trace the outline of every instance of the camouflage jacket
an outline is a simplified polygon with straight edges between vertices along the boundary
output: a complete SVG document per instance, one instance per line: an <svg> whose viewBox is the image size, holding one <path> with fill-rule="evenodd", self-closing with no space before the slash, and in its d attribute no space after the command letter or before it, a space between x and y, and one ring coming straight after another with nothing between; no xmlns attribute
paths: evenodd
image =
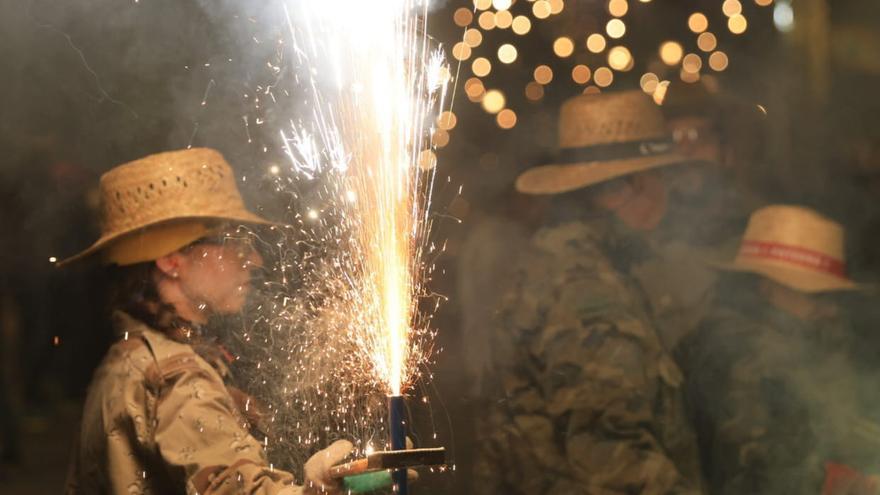
<svg viewBox="0 0 880 495"><path fill-rule="evenodd" d="M163 494L298 494L302 492L289 473L271 469L265 458L262 446L249 432L249 422L241 413L218 371L195 352L191 346L174 340L121 312L114 313L114 325L122 338L110 350L95 374L85 403L82 425L67 482L66 494Z"/></svg>
<svg viewBox="0 0 880 495"><path fill-rule="evenodd" d="M695 335L683 341L676 353L685 370L687 403L697 429L707 483L712 494L821 494L824 480L827 462L845 464L868 474L874 468L880 447L880 427L862 414L857 375L849 359L845 325L838 321L809 324L772 308L761 300L747 304L725 304L714 309Z"/></svg>
<svg viewBox="0 0 880 495"><path fill-rule="evenodd" d="M481 451L476 464L475 490L480 493L575 494L607 495L620 494L700 494L699 460L693 434L685 420L680 390L682 374L661 343L639 290L626 275L614 268L599 242L602 233L586 223L577 222L540 230L516 268L514 285L504 299L494 333L492 346L501 397L489 409L481 429Z"/></svg>

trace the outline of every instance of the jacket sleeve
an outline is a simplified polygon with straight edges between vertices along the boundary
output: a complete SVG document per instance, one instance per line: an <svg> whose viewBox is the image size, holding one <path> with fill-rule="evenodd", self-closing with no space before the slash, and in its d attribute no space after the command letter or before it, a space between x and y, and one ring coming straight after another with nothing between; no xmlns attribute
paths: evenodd
<svg viewBox="0 0 880 495"><path fill-rule="evenodd" d="M537 456L555 461L547 467L560 479L569 479L568 491L609 495L636 493L647 494L698 493L699 479L689 479L698 469L681 469L669 454L677 442L693 444L693 437L680 430L687 423L670 420L669 412L678 393L680 372L660 345L654 329L635 295L601 254L589 245L573 245L573 249L548 258L537 253L523 270L520 284L504 307L507 335L515 340L519 355L514 361L516 387L506 387L516 423L530 450L559 454ZM559 489L566 489L557 481L552 485Z"/></svg>
<svg viewBox="0 0 880 495"><path fill-rule="evenodd" d="M147 382L157 384L153 436L155 446L174 479L180 479L188 494L197 495L244 494L274 494L297 495L302 493L302 489L294 484L293 476L286 472L272 469L267 463L260 443L249 433L246 422L240 415L220 378L211 367L194 354L184 353L169 357L157 363L156 368L147 371Z"/></svg>

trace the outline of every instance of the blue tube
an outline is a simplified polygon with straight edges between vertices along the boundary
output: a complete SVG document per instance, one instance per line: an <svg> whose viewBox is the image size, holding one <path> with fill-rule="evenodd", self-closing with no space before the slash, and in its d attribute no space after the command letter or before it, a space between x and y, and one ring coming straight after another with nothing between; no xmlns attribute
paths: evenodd
<svg viewBox="0 0 880 495"><path fill-rule="evenodd" d="M389 416L389 430L392 450L406 450L405 412L405 404L402 396L389 396L388 400ZM398 495L407 495L408 491L407 482L407 469L398 469L392 471L392 478L394 489L394 493Z"/></svg>

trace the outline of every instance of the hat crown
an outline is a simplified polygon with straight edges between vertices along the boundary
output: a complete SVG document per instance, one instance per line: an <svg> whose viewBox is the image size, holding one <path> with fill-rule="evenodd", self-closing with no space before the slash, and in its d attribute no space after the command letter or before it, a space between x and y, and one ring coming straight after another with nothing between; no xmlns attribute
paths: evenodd
<svg viewBox="0 0 880 495"><path fill-rule="evenodd" d="M841 225L808 208L786 205L772 205L757 210L751 216L742 242L757 242L787 246L823 255L841 262L845 261L844 240L844 230Z"/></svg>
<svg viewBox="0 0 880 495"><path fill-rule="evenodd" d="M174 218L222 216L228 211L244 211L244 204L235 182L233 171L220 153L209 148L193 148L155 154L116 167L103 175L100 180L102 233L123 232Z"/></svg>
<svg viewBox="0 0 880 495"><path fill-rule="evenodd" d="M559 119L558 143L560 148L576 148L615 143L646 140L666 137L668 133L661 110L646 94L638 90L614 92L591 95L580 95L566 101L562 106Z"/></svg>

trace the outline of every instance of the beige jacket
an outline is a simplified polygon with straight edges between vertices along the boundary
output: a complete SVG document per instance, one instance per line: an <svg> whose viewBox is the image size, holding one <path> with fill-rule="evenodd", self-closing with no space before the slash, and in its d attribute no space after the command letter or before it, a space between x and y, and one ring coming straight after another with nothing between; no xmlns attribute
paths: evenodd
<svg viewBox="0 0 880 495"><path fill-rule="evenodd" d="M86 400L81 430L68 477L66 494L271 494L300 495L303 489L293 484L293 475L270 468L260 443L249 433L248 422L240 413L217 371L193 351L191 346L173 340L124 313L118 312L114 315L114 327L124 338L113 345L95 374Z"/></svg>

